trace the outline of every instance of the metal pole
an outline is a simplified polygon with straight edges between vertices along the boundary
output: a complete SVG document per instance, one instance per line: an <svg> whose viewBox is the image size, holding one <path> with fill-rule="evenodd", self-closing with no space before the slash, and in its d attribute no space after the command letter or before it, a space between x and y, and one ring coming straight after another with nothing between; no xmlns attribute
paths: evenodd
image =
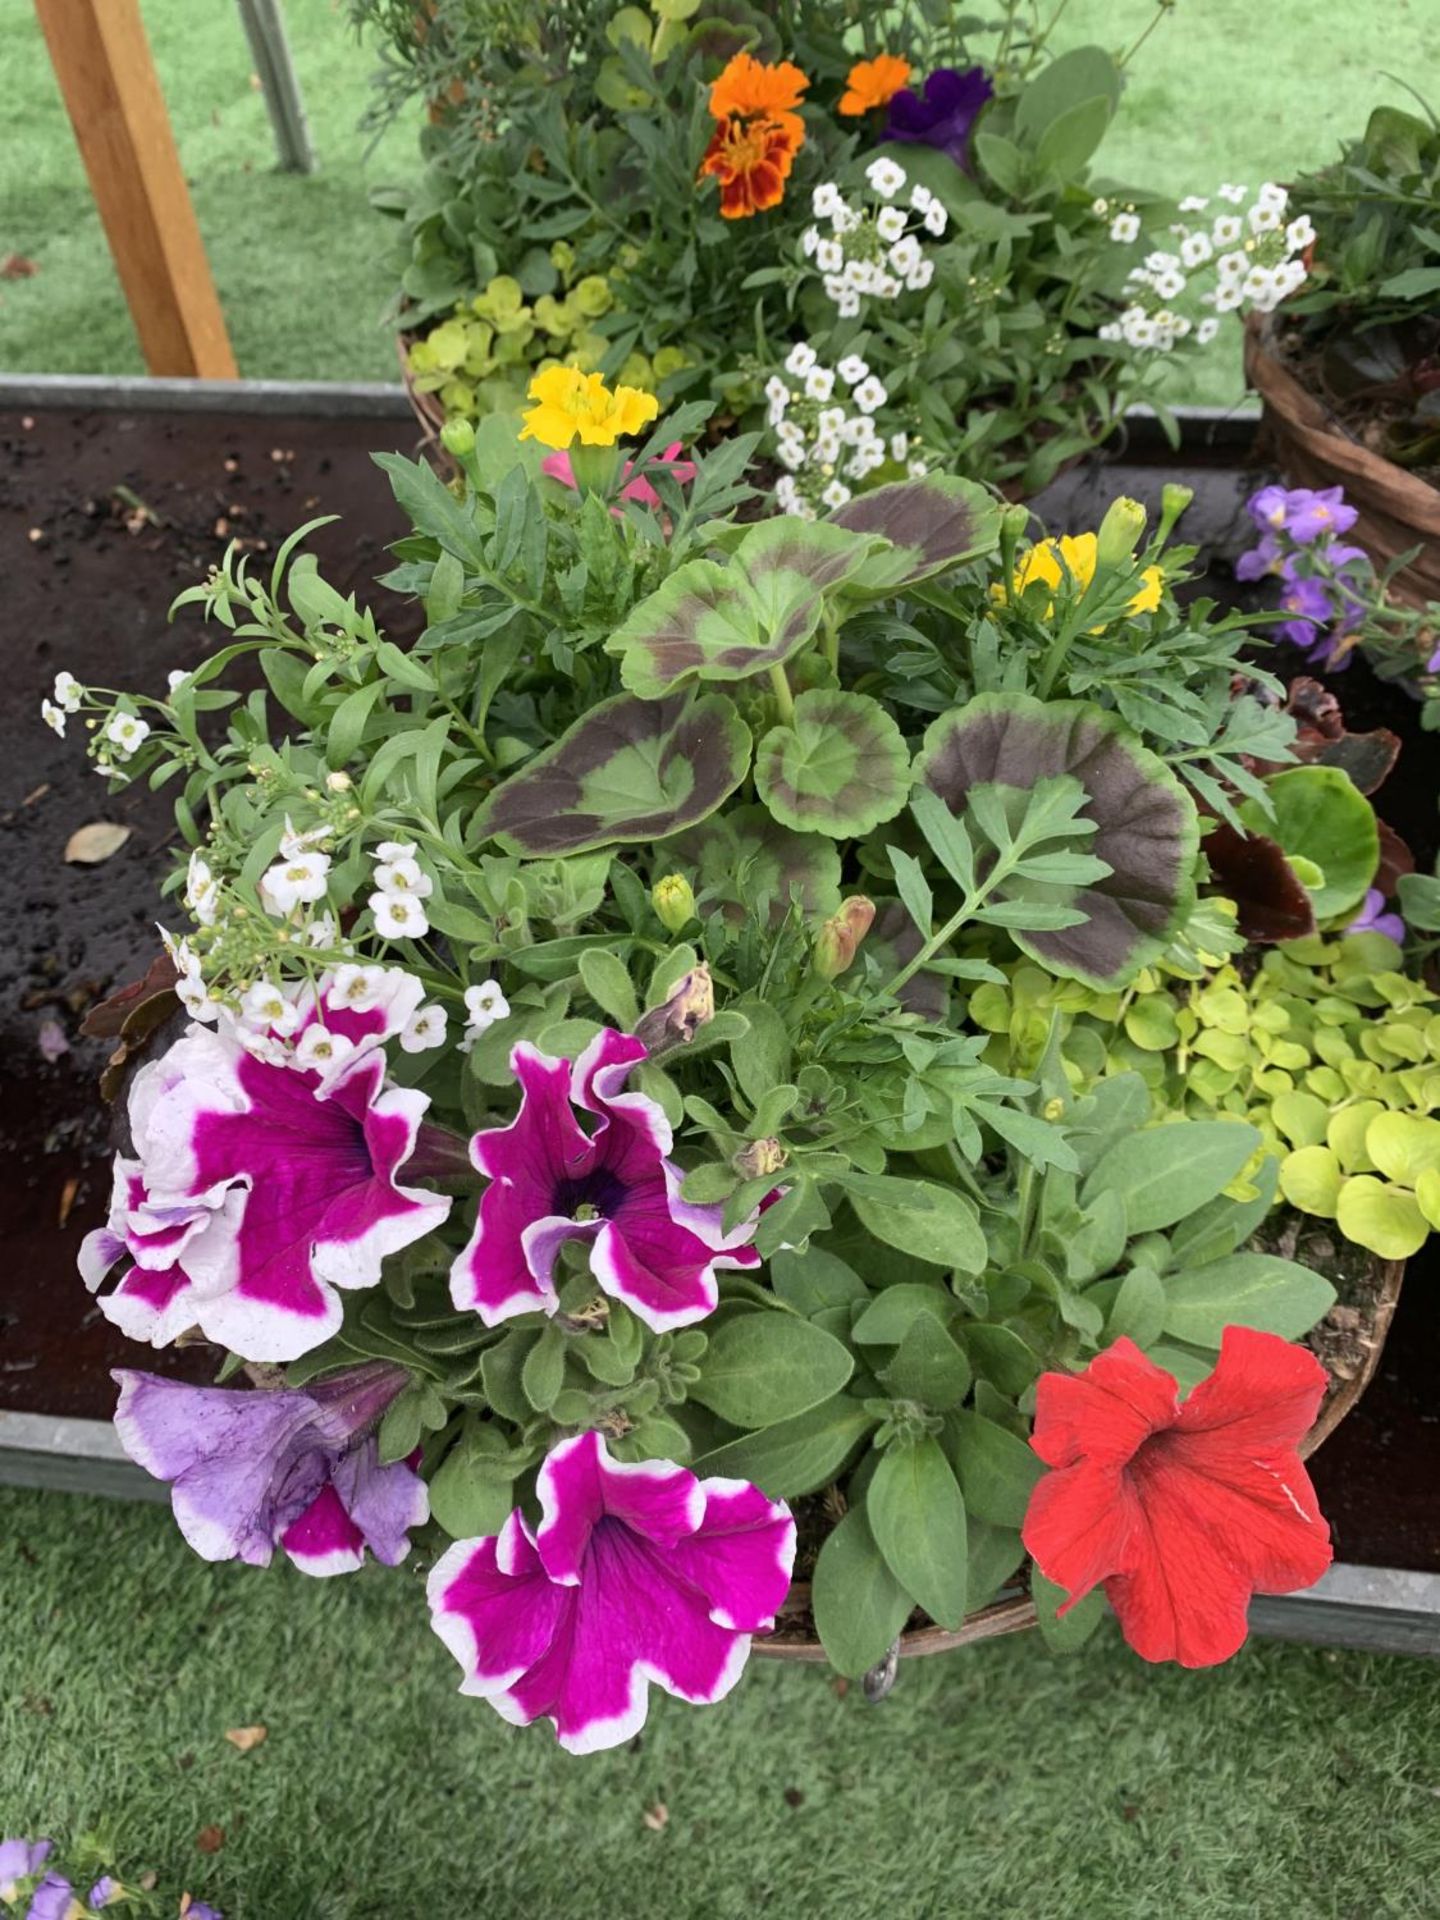
<svg viewBox="0 0 1440 1920"><path fill-rule="evenodd" d="M263 89L282 170L306 174L314 173L318 165L310 137L306 114L287 39L280 0L237 0L255 65Z"/></svg>

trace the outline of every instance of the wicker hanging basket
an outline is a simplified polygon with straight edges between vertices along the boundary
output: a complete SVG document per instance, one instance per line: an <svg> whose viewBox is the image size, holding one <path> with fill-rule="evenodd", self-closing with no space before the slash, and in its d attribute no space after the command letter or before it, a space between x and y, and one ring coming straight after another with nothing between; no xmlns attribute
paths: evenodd
<svg viewBox="0 0 1440 1920"><path fill-rule="evenodd" d="M1440 599L1440 490L1364 446L1336 420L1323 403L1299 382L1278 353L1272 320L1252 313L1246 320L1244 355L1246 378L1263 399L1262 441L1290 483L1315 488L1342 486L1347 500L1360 514L1352 535L1379 568L1418 545L1421 553L1397 576L1392 589L1399 598L1419 607Z"/></svg>

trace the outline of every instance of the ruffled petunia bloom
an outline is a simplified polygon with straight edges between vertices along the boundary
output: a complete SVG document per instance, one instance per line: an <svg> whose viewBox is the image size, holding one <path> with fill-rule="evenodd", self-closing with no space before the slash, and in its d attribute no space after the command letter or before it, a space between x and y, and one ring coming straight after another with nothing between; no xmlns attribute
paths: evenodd
<svg viewBox="0 0 1440 1920"><path fill-rule="evenodd" d="M652 508L660 507L660 496L645 474L632 478L633 462L626 461L623 467L619 499L632 499ZM679 484L685 485L694 479L697 470L693 462L681 458L683 443L676 441L665 448L657 458ZM577 486L569 453L559 450L548 455L541 462L542 472L569 488ZM611 514L621 518L621 508L612 505Z"/></svg>
<svg viewBox="0 0 1440 1920"><path fill-rule="evenodd" d="M588 1241L590 1268L599 1286L658 1332L703 1319L718 1304L717 1267L754 1267L753 1219L726 1233L720 1207L690 1204L680 1197L682 1174L671 1162L672 1130L657 1102L623 1087L631 1069L648 1055L643 1041L605 1028L573 1065L522 1042L512 1052L511 1065L522 1090L522 1107L511 1126L478 1133L471 1142L471 1161L490 1182L480 1201L474 1236L451 1269L451 1293L457 1307L477 1310L488 1326L525 1312L558 1310L554 1271L561 1247L568 1241ZM596 1120L591 1132L583 1127L576 1110Z"/></svg>
<svg viewBox="0 0 1440 1920"><path fill-rule="evenodd" d="M54 1843L48 1840L30 1841L16 1837L0 1838L0 1899L8 1903L18 1898L20 1884L37 1875L52 1852Z"/></svg>
<svg viewBox="0 0 1440 1920"><path fill-rule="evenodd" d="M871 59L854 63L847 77L847 86L838 103L838 112L845 116L858 116L889 103L897 92L908 85L912 70L910 63L901 57L882 53Z"/></svg>
<svg viewBox="0 0 1440 1920"><path fill-rule="evenodd" d="M649 1682L690 1703L714 1703L740 1678L754 1633L768 1632L789 1588L796 1538L790 1510L745 1481L701 1479L668 1460L626 1464L612 1460L600 1436L592 1432L562 1443L549 1454L538 1476L541 1522L535 1531L517 1509L498 1535L458 1542L438 1561L427 1582L432 1624L465 1671L460 1691L487 1699L504 1718L521 1726L548 1716L563 1747L578 1754L613 1747L633 1736L647 1719Z"/></svg>
<svg viewBox="0 0 1440 1920"><path fill-rule="evenodd" d="M557 451L569 448L577 439L583 447L612 447L622 437L633 437L658 417L659 403L655 396L625 385L607 388L599 372L586 373L575 367L551 366L537 373L529 382L528 395L534 404L524 413L520 439L533 439Z"/></svg>
<svg viewBox="0 0 1440 1920"><path fill-rule="evenodd" d="M270 1391L205 1388L121 1368L112 1375L122 1389L114 1421L127 1455L154 1477L172 1485L172 1510L186 1542L204 1559L267 1566L277 1546L308 1575L331 1575L359 1569L367 1547L384 1565L399 1565L409 1551L408 1531L429 1518L426 1486L408 1462L380 1463L375 1432L382 1415L410 1379L404 1368L376 1362L324 1377L301 1389Z"/></svg>
<svg viewBox="0 0 1440 1920"><path fill-rule="evenodd" d="M935 69L926 79L921 95L906 87L896 92L889 103L889 117L883 135L885 141L928 145L946 153L960 168L968 171L970 139L975 120L993 94L993 86L982 68L975 66L962 71L948 68Z"/></svg>
<svg viewBox="0 0 1440 1920"><path fill-rule="evenodd" d="M163 1347L191 1326L248 1360L289 1361L331 1337L342 1318L338 1289L376 1285L383 1259L440 1226L450 1211L451 1199L398 1181L402 1166L415 1178L437 1169L433 1152L416 1159L428 1095L386 1085L383 1040L407 1025L422 988L361 1010L310 998L292 1040L258 1035L275 1057L251 1050L256 1040L229 1021L217 1032L193 1025L163 1058L140 1069L132 1083L128 1110L135 1157L118 1156L109 1223L85 1238L79 1270L93 1292L123 1257L134 1262L99 1305L128 1336Z"/></svg>
<svg viewBox="0 0 1440 1920"><path fill-rule="evenodd" d="M1175 1379L1122 1337L1075 1376L1047 1372L1039 1378L1032 1447L1051 1469L1033 1490L1023 1530L1024 1544L1045 1576L1069 1592L1068 1607L1102 1584L1130 1646L1144 1659L1202 1668L1230 1658L1246 1640L1248 1603L1254 1593L1283 1593L1311 1586L1332 1562L1329 1533L1297 1450L1326 1392L1326 1371L1309 1351L1270 1334L1234 1325L1225 1329L1218 1363L1181 1406Z"/></svg>
<svg viewBox="0 0 1440 1920"><path fill-rule="evenodd" d="M804 122L796 110L809 81L791 62L767 64L742 51L734 56L711 87L709 106L717 125L700 167L698 178L715 177L720 188L720 214L727 219L746 218L779 204L796 155L805 138Z"/></svg>

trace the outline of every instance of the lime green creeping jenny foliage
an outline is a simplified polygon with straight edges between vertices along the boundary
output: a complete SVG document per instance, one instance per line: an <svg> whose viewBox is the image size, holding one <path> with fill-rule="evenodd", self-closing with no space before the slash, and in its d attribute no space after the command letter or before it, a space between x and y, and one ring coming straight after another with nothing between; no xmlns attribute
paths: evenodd
<svg viewBox="0 0 1440 1920"><path fill-rule="evenodd" d="M171 948L196 1017L236 1021L323 981L363 993L405 972L426 1002L385 1066L456 1142L515 1120L517 1042L573 1062L607 1026L640 1039L631 1085L664 1112L680 1199L755 1251L749 1266L717 1269L715 1310L659 1333L603 1288L579 1240L556 1259L553 1307L487 1320L448 1283L473 1222L473 1179L443 1225L345 1296L340 1332L289 1368L294 1385L373 1356L412 1376L379 1430L386 1460L421 1452L434 1515L428 1549L498 1528L560 1438L597 1428L620 1460L680 1460L792 1500L834 1489L805 1544L816 1623L831 1660L849 1674L878 1662L917 1607L950 1627L1013 1580L1024 1559L1019 1531L1039 1465L1026 1443L1037 1378L1129 1337L1188 1386L1210 1371L1227 1325L1302 1337L1335 1301L1327 1278L1248 1244L1273 1199L1266 1144L1316 1145L1315 1073L1371 1121L1330 1144L1362 1198L1390 1179L1392 1209L1429 1207L1433 1177L1385 1118L1425 1127L1430 998L1363 943L1266 960L1250 987L1225 965L1240 943L1206 879L1195 793L1231 822L1240 803L1276 820L1256 764L1285 764L1295 729L1262 669L1240 671L1244 624L1163 593L1190 557L1168 539L1186 496L1173 491L1152 537L1132 502L1107 515L1082 568L1024 547L1028 517L967 480L935 474L880 486L822 520L744 519L747 437L702 450L706 408L688 406L559 485L505 415L458 439L458 485L392 454L379 459L409 525L385 584L414 603L416 638L401 648L291 540L262 575L236 554L184 598L218 626L220 644L162 695L61 686L97 760L122 779L174 780L187 864L174 874ZM1100 1601L1056 1620L1057 1594L1035 1576L1043 1630L1060 1645L1084 1637ZM224 682L254 655L264 686L243 696ZM662 453L678 440L693 457L684 483ZM305 890L267 893L278 862Z"/></svg>
<svg viewBox="0 0 1440 1920"><path fill-rule="evenodd" d="M1073 1083L1092 1088L1110 1073L1138 1073L1150 1091L1152 1118L1229 1116L1258 1130L1256 1149L1226 1191L1243 1202L1263 1189L1306 1213L1333 1219L1347 1239L1387 1259L1408 1258L1440 1224L1440 1049L1440 996L1402 970L1402 950L1382 933L1364 932L1341 937L1295 940L1268 951L1255 967L1218 962L1193 979L1178 978L1173 968L1146 969L1123 991L1100 993L1022 965L1007 969L1007 984L980 986L970 1000L970 1017L995 1036L985 1056L1004 1071L1028 1072L1048 1037L1052 1012L1061 1015L1061 1054Z"/></svg>

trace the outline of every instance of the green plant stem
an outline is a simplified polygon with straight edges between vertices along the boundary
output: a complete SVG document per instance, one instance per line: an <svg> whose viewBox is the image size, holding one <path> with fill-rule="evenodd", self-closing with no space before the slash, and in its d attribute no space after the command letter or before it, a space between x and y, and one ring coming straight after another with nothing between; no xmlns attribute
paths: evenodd
<svg viewBox="0 0 1440 1920"><path fill-rule="evenodd" d="M823 655L830 669L838 678L839 666L839 629L833 610L827 606L823 613L822 643Z"/></svg>
<svg viewBox="0 0 1440 1920"><path fill-rule="evenodd" d="M1117 63L1122 69L1128 65L1154 31L1166 13L1172 10L1175 0L1159 0L1155 13L1127 51L1121 55Z"/></svg>
<svg viewBox="0 0 1440 1920"><path fill-rule="evenodd" d="M794 717L794 698L783 666L777 663L769 668L769 676L781 721L785 725L793 724Z"/></svg>
<svg viewBox="0 0 1440 1920"><path fill-rule="evenodd" d="M1005 878L1019 856L1013 848L999 855L990 874L962 904L937 932L930 935L912 958L875 996L876 1001L892 997L946 945L963 926L977 915L1000 882Z"/></svg>

